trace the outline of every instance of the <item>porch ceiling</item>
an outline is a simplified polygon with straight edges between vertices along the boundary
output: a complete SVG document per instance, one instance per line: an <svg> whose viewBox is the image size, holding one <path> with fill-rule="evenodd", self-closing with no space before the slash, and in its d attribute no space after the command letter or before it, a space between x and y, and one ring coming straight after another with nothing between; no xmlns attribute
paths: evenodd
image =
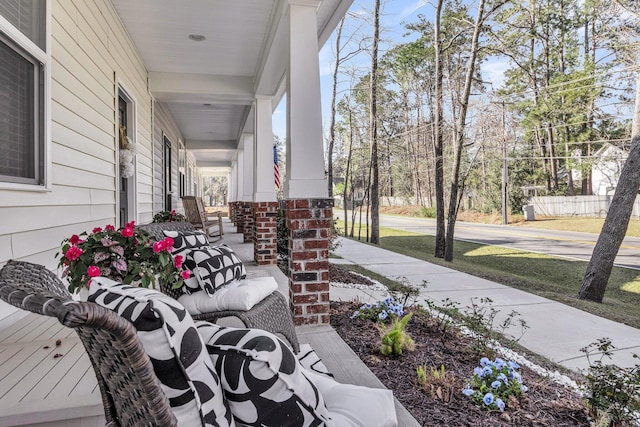
<svg viewBox="0 0 640 427"><path fill-rule="evenodd" d="M114 6L142 57L149 72L151 92L158 102L164 103L172 114L185 139L186 148L194 153L199 168L206 173L226 173L229 169L243 132L253 132L253 112L251 106L256 94L274 96L274 109L284 93L287 62L286 15L288 0L111 0ZM354 0L310 0L318 2L318 30L319 46L323 45ZM203 35L206 39L201 42L188 39L191 34Z"/></svg>

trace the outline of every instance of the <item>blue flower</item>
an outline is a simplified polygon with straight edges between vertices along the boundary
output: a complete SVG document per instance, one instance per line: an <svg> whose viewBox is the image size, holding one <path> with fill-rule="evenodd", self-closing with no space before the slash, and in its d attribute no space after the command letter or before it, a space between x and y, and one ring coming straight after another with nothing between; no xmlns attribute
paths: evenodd
<svg viewBox="0 0 640 427"><path fill-rule="evenodd" d="M495 381L491 383L491 387L494 389L499 389L502 384L501 382L496 380L497 381Z"/></svg>
<svg viewBox="0 0 640 427"><path fill-rule="evenodd" d="M482 368L478 367L475 367L473 373L474 371L474 374L481 378L484 377L484 370Z"/></svg>
<svg viewBox="0 0 640 427"><path fill-rule="evenodd" d="M491 375L493 372L492 366L488 365L483 367L483 370L486 375Z"/></svg>
<svg viewBox="0 0 640 427"><path fill-rule="evenodd" d="M514 369L518 369L521 367L515 362L509 361L508 364L510 368L516 370Z"/></svg>
<svg viewBox="0 0 640 427"><path fill-rule="evenodd" d="M463 389L462 393L467 396L472 396L474 394L474 390L470 388L470 386L468 383L465 388L466 389Z"/></svg>
<svg viewBox="0 0 640 427"><path fill-rule="evenodd" d="M496 358L494 362L494 366L499 370L503 368L506 364L505 361L499 358Z"/></svg>
<svg viewBox="0 0 640 427"><path fill-rule="evenodd" d="M498 397L495 401L495 405L497 406L500 411L504 411L505 405L505 403L499 398Z"/></svg>
<svg viewBox="0 0 640 427"><path fill-rule="evenodd" d="M483 396L483 401L487 406L491 405L494 401L494 395L491 393L486 393L484 397Z"/></svg>
<svg viewBox="0 0 640 427"><path fill-rule="evenodd" d="M508 379L506 375L503 373L501 373L497 376L497 380L503 381L506 385L508 383Z"/></svg>
<svg viewBox="0 0 640 427"><path fill-rule="evenodd" d="M371 309L372 307L373 306L369 303L367 303L363 305L362 308L365 309Z"/></svg>
<svg viewBox="0 0 640 427"><path fill-rule="evenodd" d="M379 319L382 320L386 319L388 316L388 315L387 311L384 310L380 312L378 316Z"/></svg>
<svg viewBox="0 0 640 427"><path fill-rule="evenodd" d="M517 372L513 372L512 374L512 378L516 380L518 383L522 383L522 381L521 374Z"/></svg>
<svg viewBox="0 0 640 427"><path fill-rule="evenodd" d="M352 319L359 316L360 314L360 313L357 309L351 316Z"/></svg>
<svg viewBox="0 0 640 427"><path fill-rule="evenodd" d="M484 357L482 359L481 357L480 364L481 366L485 366L491 364L491 362L488 358Z"/></svg>
<svg viewBox="0 0 640 427"><path fill-rule="evenodd" d="M528 389L528 387L523 384L520 385L520 389L522 392L526 392Z"/></svg>

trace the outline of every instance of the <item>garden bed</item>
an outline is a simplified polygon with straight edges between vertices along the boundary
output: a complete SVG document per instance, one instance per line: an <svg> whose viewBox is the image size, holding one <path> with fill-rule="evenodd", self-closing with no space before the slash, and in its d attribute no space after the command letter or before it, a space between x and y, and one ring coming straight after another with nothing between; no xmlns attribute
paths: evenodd
<svg viewBox="0 0 640 427"><path fill-rule="evenodd" d="M415 350L396 357L385 357L379 351L381 334L378 324L366 319L350 318L359 305L348 302L331 302L331 324L343 339L396 397L412 414L422 426L438 426L590 426L587 411L580 397L575 391L541 376L525 367L520 368L523 382L529 389L518 399L512 398L507 401L505 411L483 409L462 393L481 357L496 355L482 354L474 353L471 338L449 329L444 336L429 315L424 312L415 312L407 327L407 331L415 343ZM421 365L426 368L428 381L426 385L419 384L416 369ZM432 374L436 370L444 372L444 376Z"/></svg>
<svg viewBox="0 0 640 427"><path fill-rule="evenodd" d="M349 302L331 302L331 324L342 338L371 370L412 414L422 426L474 426L479 425L506 426L590 426L587 410L581 398L574 390L540 375L524 366L520 370L523 382L529 389L518 399L513 398L507 402L504 412L483 409L462 393L483 356L495 358L496 354L477 354L472 339L451 327L443 333L441 326L425 311L409 309L414 315L407 326L407 331L415 343L415 351L405 352L400 357L385 357L380 353L381 333L380 324L367 319L352 318L354 311L360 308L360 304ZM347 269L331 264L330 269L330 282L335 283L348 283L360 285L374 285L372 281ZM420 384L415 370L422 365L428 374L426 385ZM535 362L553 370L553 365L534 355L529 355ZM433 374L436 370L445 374L436 378Z"/></svg>

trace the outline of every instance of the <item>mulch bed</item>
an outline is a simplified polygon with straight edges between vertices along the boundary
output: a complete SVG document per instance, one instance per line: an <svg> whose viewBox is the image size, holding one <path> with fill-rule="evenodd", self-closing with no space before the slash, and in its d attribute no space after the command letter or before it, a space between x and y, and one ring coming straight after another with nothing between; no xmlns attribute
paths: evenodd
<svg viewBox="0 0 640 427"><path fill-rule="evenodd" d="M575 392L539 375L523 366L520 370L524 383L529 389L521 399L508 401L504 412L483 410L461 393L482 356L493 358L495 355L479 355L470 350L471 339L452 330L443 336L431 318L422 312L415 312L406 329L415 342L415 351L407 352L396 358L382 356L379 351L381 333L379 327L373 321L349 318L360 304L348 302L331 302L331 324L342 338L396 397L412 414L422 426L590 426L587 411L580 398ZM421 365L427 369L445 367L445 380L432 380L426 387L417 382L416 368ZM360 276L351 276L349 272L333 265L329 274L332 282L357 283Z"/></svg>

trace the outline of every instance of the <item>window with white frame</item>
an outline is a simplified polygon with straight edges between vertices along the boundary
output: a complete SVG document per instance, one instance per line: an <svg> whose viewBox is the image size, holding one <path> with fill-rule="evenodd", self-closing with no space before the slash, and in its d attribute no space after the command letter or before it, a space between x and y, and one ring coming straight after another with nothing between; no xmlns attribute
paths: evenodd
<svg viewBox="0 0 640 427"><path fill-rule="evenodd" d="M0 6L0 182L11 183L41 185L45 185L45 72L48 65L48 58L46 42L46 24L47 4L46 0L1 0Z"/></svg>

